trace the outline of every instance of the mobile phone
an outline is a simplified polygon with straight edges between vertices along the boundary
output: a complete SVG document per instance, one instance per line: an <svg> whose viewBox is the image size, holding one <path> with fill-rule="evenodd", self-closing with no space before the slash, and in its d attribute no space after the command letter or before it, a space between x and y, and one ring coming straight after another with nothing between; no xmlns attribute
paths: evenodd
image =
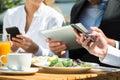
<svg viewBox="0 0 120 80"><path fill-rule="evenodd" d="M16 27L8 27L10 28L6 28L7 33L10 34L11 39L13 38L11 37L16 37L16 35L20 34L19 29Z"/></svg>
<svg viewBox="0 0 120 80"><path fill-rule="evenodd" d="M71 28L72 27L77 30L77 31L81 33L87 37L88 37L92 40L91 41L95 42L95 39L94 39L90 36L88 32L83 31L80 27L75 24L71 24Z"/></svg>

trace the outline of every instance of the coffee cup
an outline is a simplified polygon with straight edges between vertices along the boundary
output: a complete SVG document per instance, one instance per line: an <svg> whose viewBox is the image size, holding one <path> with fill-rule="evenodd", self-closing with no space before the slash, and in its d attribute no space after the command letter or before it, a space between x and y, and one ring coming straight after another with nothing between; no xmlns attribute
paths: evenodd
<svg viewBox="0 0 120 80"><path fill-rule="evenodd" d="M6 64L2 62L1 57L0 60L8 69L16 71L25 71L30 69L32 58L32 54L30 53L10 53L9 55L3 55L4 58L6 56L7 60L7 63Z"/></svg>

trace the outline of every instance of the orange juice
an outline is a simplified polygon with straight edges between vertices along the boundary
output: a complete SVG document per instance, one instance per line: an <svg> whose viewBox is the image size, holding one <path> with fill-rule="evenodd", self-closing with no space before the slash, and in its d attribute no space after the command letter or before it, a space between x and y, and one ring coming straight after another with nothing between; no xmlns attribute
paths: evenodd
<svg viewBox="0 0 120 80"><path fill-rule="evenodd" d="M10 48L10 42L8 41L4 42L0 42L0 56L9 54L11 49L10 50L11 46ZM7 61L5 57L3 57L2 60L4 63L7 63Z"/></svg>

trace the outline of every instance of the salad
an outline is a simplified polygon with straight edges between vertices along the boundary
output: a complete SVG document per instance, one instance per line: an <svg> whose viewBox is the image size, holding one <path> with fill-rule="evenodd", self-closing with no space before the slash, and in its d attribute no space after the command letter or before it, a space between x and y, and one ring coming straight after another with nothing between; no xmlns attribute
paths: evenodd
<svg viewBox="0 0 120 80"><path fill-rule="evenodd" d="M85 62L81 62L83 61L79 62L77 61L69 58L67 59L62 59L62 60L58 58L55 59L51 61L49 66L52 67L92 67L92 65Z"/></svg>
<svg viewBox="0 0 120 80"><path fill-rule="evenodd" d="M34 57L32 61L32 63L36 64L40 66L44 66L53 67L93 67L93 65L86 62L84 62L79 59L75 60L68 58L59 58L56 56L48 57L50 56L46 56L42 57L44 56L40 56L38 57Z"/></svg>

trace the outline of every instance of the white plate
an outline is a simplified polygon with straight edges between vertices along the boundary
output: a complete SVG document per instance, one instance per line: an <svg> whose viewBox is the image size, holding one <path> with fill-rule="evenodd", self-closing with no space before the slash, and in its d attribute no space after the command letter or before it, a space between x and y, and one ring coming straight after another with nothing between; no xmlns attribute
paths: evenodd
<svg viewBox="0 0 120 80"><path fill-rule="evenodd" d="M99 67L99 64L97 63L89 62L85 62L94 66L92 67L94 68Z"/></svg>
<svg viewBox="0 0 120 80"><path fill-rule="evenodd" d="M92 68L88 67L41 67L43 72L52 73L58 73L63 74L61 73L66 74L68 73L69 74L73 74L77 73L75 74L80 73L84 73L90 70Z"/></svg>
<svg viewBox="0 0 120 80"><path fill-rule="evenodd" d="M112 72L120 72L120 69L119 68L115 68L107 67L99 66L94 68L95 69L99 69L103 71Z"/></svg>
<svg viewBox="0 0 120 80"><path fill-rule="evenodd" d="M37 68L30 68L29 70L23 71L12 71L6 68L2 69L0 69L0 73L7 74L33 74L37 72L38 72L39 69Z"/></svg>
<svg viewBox="0 0 120 80"><path fill-rule="evenodd" d="M77 67L50 67L47 65L45 64L47 63L41 64L43 63L35 63L34 65L41 68L42 70L41 69L42 72L53 73L66 73L64 74L69 73L69 74L72 73L70 74L75 73L84 73L91 69L91 67L79 67L81 66Z"/></svg>
<svg viewBox="0 0 120 80"><path fill-rule="evenodd" d="M90 67L49 67L49 64L51 63L45 62L38 62L40 63L35 63L32 65L39 67L43 68L42 69L41 71L43 72L52 73L84 73L90 70L92 68ZM99 64L90 62L85 62L92 65L93 65L92 69L95 69L99 67ZM62 60L67 59L65 58L59 58Z"/></svg>
<svg viewBox="0 0 120 80"><path fill-rule="evenodd" d="M47 62L38 62L40 63L35 63L32 65L39 67L49 67L49 64L51 63ZM90 62L85 62L92 65L93 67L94 68L99 67L99 64ZM66 60L68 58L59 58L62 60Z"/></svg>

